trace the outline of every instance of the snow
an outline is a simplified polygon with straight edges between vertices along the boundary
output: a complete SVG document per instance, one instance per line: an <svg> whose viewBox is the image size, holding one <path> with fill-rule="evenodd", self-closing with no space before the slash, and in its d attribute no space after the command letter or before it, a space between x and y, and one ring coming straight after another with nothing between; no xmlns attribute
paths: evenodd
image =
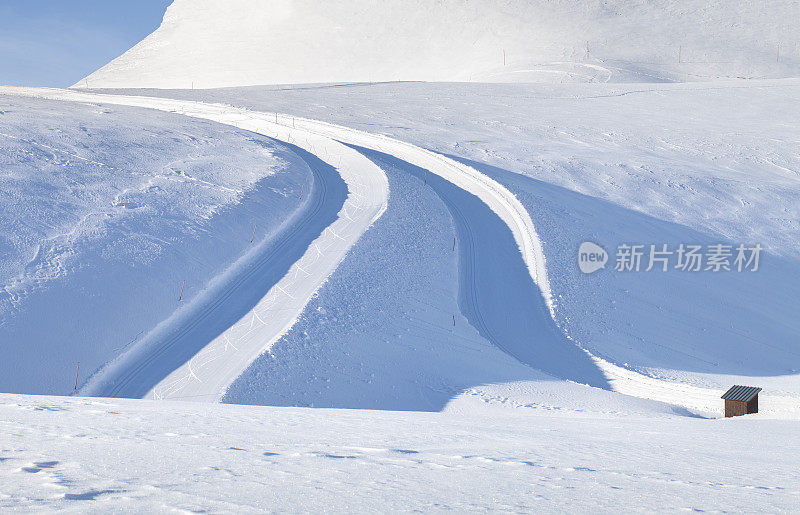
<svg viewBox="0 0 800 515"><path fill-rule="evenodd" d="M228 386L259 354L268 350L272 343L292 325L309 300L359 237L386 209L388 187L384 173L361 154L316 132L296 128L294 119L255 113L223 106L151 98L107 96L66 91L31 88L6 88L0 90L17 95L77 102L96 101L106 103L149 107L217 121L271 135L276 139L297 144L325 155L326 163L309 155L305 158L315 175L307 191L301 186L298 203L305 206L306 214L292 216L264 241L254 247L220 274L211 278L200 296L175 311L124 352L97 371L81 389L82 394L122 397L184 398L214 400L220 398Z"/></svg>
<svg viewBox="0 0 800 515"><path fill-rule="evenodd" d="M603 405L591 403L581 409L510 408L483 414L432 413L239 406L134 400L44 397L0 394L0 509L28 511L249 512L278 511L295 512L502 511L525 512L757 511L794 512L800 495L796 457L800 451L795 423L764 420L758 415L724 420L705 420L623 411L603 414Z"/></svg>
<svg viewBox="0 0 800 515"><path fill-rule="evenodd" d="M297 196L303 183L310 182L310 172L304 162L269 139L215 124L137 109L88 103L67 103L2 95L0 99L0 161L0 205L4 214L0 221L0 338L8 353L0 366L0 391L63 394L73 391L76 366L80 362L79 382L138 340L181 305L200 297L205 284L250 250L254 224L258 224L254 245L269 240L272 232L298 209ZM184 280L183 301L177 301Z"/></svg>
<svg viewBox="0 0 800 515"><path fill-rule="evenodd" d="M409 161L399 163L400 168L427 180L411 163L416 163L479 195L491 210L480 202L469 209L467 219L455 215L457 239L469 243L472 227L481 227L480 234L491 234L495 240L479 241L480 249L497 249L500 257L490 257L481 265L476 253L459 250L461 275L456 294L449 299L432 290L423 294L430 307L452 315L437 320L433 327L449 326L445 320L455 315L452 304L457 299L460 311L483 339L480 344L489 343L549 374L547 381L555 378L568 379L616 390L626 394L666 402L705 415L720 413L719 393L732 382L765 385L769 387L764 393L763 411L776 418L796 418L799 413L797 400L798 380L793 368L793 304L784 301L792 288L789 280L792 262L784 257L778 239L760 239L768 250L764 266L757 274L725 275L702 273L676 276L680 272L627 274L609 273L589 277L580 275L574 263L574 254L579 242L589 237L610 248L620 241L643 241L656 236L666 243L720 241L720 226L733 227L737 225L721 216L711 222L703 207L728 200L727 196L718 196L718 181L723 180L728 188L732 184L739 187L732 198L747 198L745 205L758 201L762 191L774 183L778 193L795 185L782 174L775 176L770 166L758 171L760 180L754 196L750 184L740 179L735 182L729 177L738 178L740 174L727 162L713 171L721 178L710 177L707 184L692 185L691 194L676 196L673 186L701 176L686 162L676 173L664 164L675 162L674 155L632 155L645 162L644 169L659 167L664 181L652 181L652 173L637 177L630 172L631 149L645 147L644 143L636 143L631 134L624 132L620 136L629 143L614 156L617 168L597 159L597 153L587 149L577 156L569 157L573 162L579 158L584 160L568 178L569 183L559 174L565 167L559 161L539 163L537 180L531 180L530 172L512 173L519 165L506 157L503 168L469 160L471 167L394 140L299 118L283 117L285 130L289 130L288 121L292 119L291 131L308 130L322 136L367 145ZM477 380L482 374L469 371L470 365L448 377L439 378L425 374L414 381L400 380L402 367L388 359L388 368L370 357L376 352L363 344L373 341L390 342L381 349L391 349L391 341L408 320L398 313L384 311L369 338L346 326L344 331L323 336L323 341L357 337L340 354L295 349L286 354L287 362L276 365L272 349L296 318L296 313L281 330L265 334L260 342L241 355L250 356L237 367L225 365L227 379L211 390L221 392L261 352L268 350L234 389L230 398L238 402L287 402L274 399L290 399L296 404L356 407L389 407L407 409L437 409L468 391L480 396L484 395L481 382ZM538 102L556 101L569 106L569 99L547 97L550 87L536 86L403 85L405 84L377 86L387 97L352 94L359 89L343 87L307 89L294 92L270 89L223 90L214 92L162 92L162 94L234 102L262 109L270 102L268 95L296 101L298 92L307 110L321 112L312 101L301 96L315 96L320 90L335 91L333 98L338 99L348 125L360 126L350 102L360 106L366 99L379 105L372 110L389 109L384 103L394 102L403 91L414 101L414 93L421 95L451 91L451 107L456 113L465 88L475 89L473 95L490 93L498 99L493 107L502 111L502 106L514 106L510 99L499 94L509 87L516 96L522 87L531 90L529 110ZM529 216L541 231L550 274L553 278L555 303L537 313L531 310L536 303L529 294L518 288L528 282L514 276L516 248L534 248L531 244L526 245L524 235L528 234L529 241L539 241L535 230L528 233L511 231L514 237L503 244L503 224L494 229L485 223L497 215L509 228L522 227L506 214L507 206L524 218ZM142 98L94 96L105 101L157 106L163 109L204 111L208 109L220 111L216 117L229 123L250 124L254 127L268 122L273 115L244 112L223 105L207 106L200 104ZM422 354L433 352L436 358L426 360L432 371L451 366L459 337L450 339L423 346ZM592 104L597 119L614 124L605 102L610 98L621 99L630 96L623 90L613 95L580 95L572 102ZM179 380L193 385L198 391L180 393L190 397L205 395L204 384L217 381L218 373L212 371L210 377L198 378L190 361L187 371L178 371ZM258 382L265 377L280 378L280 370L298 371L297 377L284 373L284 384L265 395L259 391ZM757 151L765 145L758 127L752 127L736 144ZM785 102L786 92L792 92L794 82L758 83L759 92L767 83L771 90L783 89L767 99L773 102ZM420 140L432 144L431 134L442 138L442 132L436 130L436 117L418 117L427 125L418 129L422 132ZM715 298L724 300L729 309L705 311L698 317L698 307L684 299L697 299L707 304ZM358 308L347 295L337 295L338 299L317 308L348 311ZM695 205L687 205L679 213L685 220L673 220L677 211L668 216L658 210L673 203L685 202L685 196L694 197ZM565 355L557 361L557 348L577 350L576 344L590 351L591 360ZM713 89L714 95L723 98L721 105L726 106L724 93L731 89L739 97L743 86L720 84ZM679 137L678 141L665 141L661 148L699 151ZM454 214L465 209L459 205L470 202L469 197L450 199L448 209ZM769 209L779 207L785 209L785 205L764 202L757 208L761 213L748 213L752 219ZM676 86L652 87L651 92L663 95L673 91L686 93ZM750 224L761 236L770 234L769 219L759 224ZM607 176L580 175L580 170L605 167ZM755 344L763 349L757 357L743 361L739 356L752 350ZM410 247L408 254L399 254L396 259L414 263L419 258ZM240 323L252 327L265 317L243 316ZM445 149L436 149L452 155L460 144L447 141L445 132ZM639 111L651 101L635 102L625 99L624 105ZM524 259L533 278L538 280L537 262ZM363 262L359 265L361 277L378 272ZM547 144L558 146L542 137L541 156L550 157ZM438 186L433 176L430 185L445 199L449 194ZM668 198L669 202L647 204L646 197ZM664 125L685 120L671 112ZM391 119L397 121L414 114L391 112ZM325 362L326 373L300 372L310 370ZM703 148L719 152L706 135ZM520 297L512 304L517 312L509 311L505 304L516 295ZM598 145L607 153L609 131ZM762 328L763 340L750 329L755 323ZM494 189L510 201L495 200L490 192ZM638 137L649 143L650 136L638 127ZM493 143L489 139L484 146L484 154L493 152ZM473 288L471 266L476 268L478 280ZM328 102L326 113L336 112L334 102ZM393 388L380 392L380 384L396 384ZM774 150L776 133L772 131L769 148ZM374 118L361 126L374 130ZM403 238L403 234L387 234L382 238ZM322 315L316 321L320 326L329 322ZM708 89L690 85L685 87L702 92ZM575 188L592 191L593 195L575 192ZM509 281L503 288L492 288L501 281ZM514 145L514 140L502 139L502 145ZM295 341L298 329L285 337ZM495 119L499 114L490 112L484 119ZM482 365L485 359L476 355L474 362ZM677 326L671 321L676 319L689 320ZM518 380L512 375L503 381L512 383ZM346 378L336 389L336 377ZM231 341L225 338L224 347L227 353ZM530 118L530 114L520 110L518 116ZM377 297L366 301L368 305L376 305ZM378 224L372 231L382 233L382 225ZM712 107L707 120L718 114ZM351 369L354 365L361 367L355 375ZM606 86L584 86L583 88L610 88ZM629 114L624 111L616 115L623 118ZM283 340L276 351L286 348ZM787 119L786 125L791 135L791 124ZM673 302L663 303L665 298L674 298ZM199 362L205 365L206 360L198 355ZM409 137L409 129L399 131ZM516 403L527 404L524 400L514 399ZM558 185L565 182L574 189ZM636 210L646 209L651 213L641 213ZM619 100L612 108L621 108ZM535 132L535 128L526 127L528 132ZM430 207L418 206L423 212ZM778 161L774 155L769 164ZM308 387L297 387L305 381ZM421 266L434 266L423 261ZM509 317L518 322L509 324ZM507 153L516 158L521 154ZM664 317L665 309L671 315ZM536 342L531 349L529 341ZM589 128L580 127L585 133Z"/></svg>
<svg viewBox="0 0 800 515"><path fill-rule="evenodd" d="M732 383L763 385L762 408L777 417L796 417L800 409L797 351L796 254L799 205L790 199L798 198L796 140L797 80L742 83L643 85L498 85L414 84L352 85L287 88L243 88L208 91L125 91L228 103L268 111L274 110L389 135L466 161L510 189L529 212L543 245L554 300L556 323L576 342L591 351L613 387L630 394L676 404L701 413L720 413L719 395ZM583 277L575 264L577 245L586 240L596 241L612 252L618 243L759 243L766 247L759 272L729 274L661 272L621 274L610 270ZM342 309L347 301L340 300L325 309Z"/></svg>
<svg viewBox="0 0 800 515"><path fill-rule="evenodd" d="M399 80L509 82L661 82L796 76L800 68L800 49L794 21L800 17L798 2L681 1L617 0L418 0L392 1L356 0L329 3L322 10L316 0L177 0L167 9L162 26L132 49L74 86L81 88L134 87L193 89L251 85L395 81Z"/></svg>
<svg viewBox="0 0 800 515"><path fill-rule="evenodd" d="M799 500L797 420L800 416L800 370L798 300L800 79L796 30L799 4L631 0L338 2L321 9L312 1L175 0L155 34L75 87L146 87L152 89L81 91L0 88L1 206L13 216L0 220L3 289L0 342L8 348L0 388L25 393L66 393L80 360L82 395L144 396L158 401L0 394L0 508L33 511L516 511L521 512L794 511ZM615 249L620 244L758 244L764 247L758 272L614 272ZM758 414L722 420L720 394L733 383L763 387ZM578 271L576 249L589 240L611 252L608 268L587 276ZM552 84L369 83L394 80L538 82ZM205 89L222 85L338 83ZM174 297L188 276L185 299Z"/></svg>

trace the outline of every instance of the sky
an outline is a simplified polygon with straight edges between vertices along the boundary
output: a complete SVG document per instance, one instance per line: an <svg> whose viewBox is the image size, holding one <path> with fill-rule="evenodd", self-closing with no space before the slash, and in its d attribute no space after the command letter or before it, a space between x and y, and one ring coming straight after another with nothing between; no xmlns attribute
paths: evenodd
<svg viewBox="0 0 800 515"><path fill-rule="evenodd" d="M173 0L0 0L0 85L68 87L120 55L158 28L167 7Z"/></svg>

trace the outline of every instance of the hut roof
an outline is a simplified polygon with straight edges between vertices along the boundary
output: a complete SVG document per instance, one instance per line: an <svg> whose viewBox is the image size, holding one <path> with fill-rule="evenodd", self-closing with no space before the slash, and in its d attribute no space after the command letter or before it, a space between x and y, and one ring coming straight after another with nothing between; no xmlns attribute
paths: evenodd
<svg viewBox="0 0 800 515"><path fill-rule="evenodd" d="M733 385L726 393L722 395L722 399L748 402L754 398L763 388L737 385Z"/></svg>

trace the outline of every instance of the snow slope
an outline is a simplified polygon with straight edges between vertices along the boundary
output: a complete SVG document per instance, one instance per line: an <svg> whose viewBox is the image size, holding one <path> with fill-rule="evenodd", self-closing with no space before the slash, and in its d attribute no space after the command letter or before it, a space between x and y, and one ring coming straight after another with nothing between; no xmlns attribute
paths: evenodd
<svg viewBox="0 0 800 515"><path fill-rule="evenodd" d="M477 198L435 175L384 154L360 149L386 171L392 193L386 213L359 241L306 309L300 321L233 384L222 401L229 403L394 410L441 411L460 393L489 384L520 382L536 383L549 393L559 388L557 378L567 377L602 385L602 378L587 356L557 334L541 294L532 281L507 225ZM583 385L564 384L562 389L579 399L601 394ZM488 258L503 264L501 277L485 273L501 269L485 265ZM489 334L500 326L511 334ZM551 376L532 368L545 369ZM438 195L446 195L446 204Z"/></svg>
<svg viewBox="0 0 800 515"><path fill-rule="evenodd" d="M592 353L638 374L601 366L614 387L629 394L692 405L691 409L718 410L720 391L735 382L766 386L765 396L776 395L773 413L798 414L798 374L796 278L799 210L796 154L798 85L795 80L747 83L634 86L589 85L577 86L389 84L304 88L244 88L203 92L167 91L161 95L226 102L258 109L283 111L392 136L463 159L512 190L531 215L543 244L559 326ZM759 242L766 247L761 270L754 274L616 273L610 270L586 277L579 273L574 262L578 244L588 239L602 244L612 252L617 243ZM348 304L336 302L319 307L337 312ZM247 373L252 376L274 373L269 367Z"/></svg>
<svg viewBox="0 0 800 515"><path fill-rule="evenodd" d="M796 423L764 420L759 416L722 420L700 420L624 409L616 414L602 413L603 404L592 402L580 409L549 410L525 408L463 414L281 408L145 401L0 395L0 510L92 512L128 511L147 512L327 512L476 511L628 513L658 511L794 512L800 497L797 457L800 453Z"/></svg>
<svg viewBox="0 0 800 515"><path fill-rule="evenodd" d="M737 293L757 289L764 281L771 282L778 288L787 286L785 279L792 263L776 260L770 272L760 271L759 275L743 276L732 278L707 274L697 274L697 278L687 284L687 294L698 296L697 291L714 290L730 304L741 298L737 308L711 312L713 318L711 324L706 321L683 325L684 330L696 330L704 332L710 328L727 336L731 334L723 332L732 319L746 327L755 323L770 329L773 333L764 333L772 339L765 342L764 346L771 348L770 353L762 353L761 358L757 360L751 359L739 372L735 367L742 367L744 362L731 355L714 335L699 342L692 338L675 339L674 332L677 326L656 311L642 309L640 301L634 297L634 304L622 315L632 321L614 325L612 329L622 327L633 322L640 331L664 334L665 343L660 345L658 341L646 341L641 350L628 346L622 348L622 352L641 352L640 356L652 361L642 363L623 359L631 356L636 358L637 354L629 354L619 358L620 348L616 336L607 341L612 345L605 345L602 339L575 339L580 343L606 359L598 360L598 364L603 370L607 377L611 376L615 381L621 378L628 380L633 377L622 369L616 368L608 361L670 381L648 381L646 377L639 375L640 379L633 382L633 386L624 391L631 394L682 404L706 412L718 410L718 402L714 398L721 392L715 391L734 378L735 373L761 382L765 379L753 377L772 366L770 360L775 359L774 363L784 366L791 363L793 352L791 344L791 318L788 313L792 311L792 305L783 301L768 309L763 309L764 304L769 303L771 299L761 299L754 305L747 302L748 298ZM293 120L291 130L307 130L313 127L315 131L347 141L364 142L381 150L387 150L401 158L427 167L459 185L477 193L510 226L520 248L529 250L537 246L526 242L524 236L520 241L519 236L524 234L535 235L535 232L518 230L526 224L518 225L515 220L514 212L526 219L529 213L541 208L542 201L528 202L526 207L510 196L508 203L497 202L505 193L494 199L492 188L481 190L479 186L482 181L487 184L495 184L468 167L461 167L455 162L397 141L305 120ZM574 233L568 238L576 238L575 243L566 245L553 235L571 235L558 224L564 221L563 213L580 212L593 205L582 198L576 198L573 205L568 195L561 199L561 219L548 225L554 231L551 237L557 244L555 248L558 257L555 271L569 288L579 284L585 288L594 288L596 284L576 276L575 268L567 268L563 265L570 262L569 253L573 252L579 240ZM672 243L677 241L674 232L664 229L653 232L654 223L646 220L640 222L634 216L614 211L611 206L600 205L587 219L601 221L612 224L618 224L620 220L626 220L631 225L627 232L636 235L639 230L639 237L658 233L671 238L665 241ZM674 280L666 273L661 279L656 273L638 276L632 275L624 278L615 279L623 281L625 286L632 286L648 293L661 295L665 288L674 290ZM494 344L518 357L522 357L519 352L507 346L509 341L519 345L519 337L510 332L511 337L499 338L490 334L495 332L482 325L481 319L470 315L484 311L479 309L475 311L468 303L461 302L461 309L482 334ZM472 163L485 173L509 184L514 184L518 190L517 195L522 196L528 193L538 194L539 188L535 182L513 180L517 175L483 166L479 163ZM540 356L535 362L527 362L558 377L577 379L582 382L591 382L589 374L581 373L576 376L569 366L559 365L552 361L543 361ZM774 415L792 416L797 410L797 402L790 397L786 397L768 411ZM796 391L796 377L789 368L789 375L777 377L771 385L779 391ZM522 255L526 261L532 277L540 286L548 284L539 280L545 275L536 272L544 259L535 259L531 263L526 250ZM566 302L593 300L598 297L597 293L593 292L568 298ZM642 195L634 187L617 198L619 203L629 202L634 195ZM197 104L181 104L168 101L163 105L191 109L203 110L207 108ZM753 342L747 338L732 342L743 351L753 348ZM621 298L624 303L625 296L619 297L619 289L607 288L612 306ZM560 317L556 314L556 322L563 328L574 334L568 324L573 321L568 317ZM681 311L683 304L676 302L665 304L661 305L675 311L677 317L683 316ZM701 388L687 396L685 383L711 388L706 390ZM691 241L705 241L696 239L699 232L679 230L677 234L693 238ZM234 92L229 91L218 94L222 97L226 95L238 95L238 101L247 103L247 98L242 96L242 91ZM695 355L702 353L717 361L690 359L686 359L685 355ZM587 324L583 326L589 329L599 328L602 332L608 327L594 319L594 325ZM560 210L553 208L558 206L547 206L538 216L549 215ZM476 219L460 225L468 229L472 226L480 226L480 220ZM256 121L258 116L265 117L254 113L245 113L244 120ZM779 325L762 322L767 316L780 321ZM223 106L208 106L208 108L220 109L223 114L228 111L237 112ZM693 345L688 353L679 347L680 343ZM676 380L685 385L670 389L670 382ZM694 206L696 212L703 213L704 202ZM590 184L601 189L608 186L601 181ZM135 102L129 98L120 98L106 101ZM489 292L490 288L476 288L479 295ZM450 388L451 396L458 396L459 388ZM775 252L773 242L768 242L769 248L779 258L779 252ZM461 200L450 205L451 210L457 209ZM701 369L699 375L696 367L707 367L711 363L714 368ZM141 103L159 103L149 99L141 99ZM194 372L190 368L186 377L192 378ZM540 331L527 331L539 337ZM507 243L504 247L512 251L509 256L515 254ZM556 199L560 196L549 194L550 198ZM507 207L519 204L507 212ZM520 329L521 325L514 323L515 329ZM600 232L601 236L608 238L608 234ZM655 383L659 388L653 389L651 383ZM362 102L364 98L357 98L356 102ZM665 332L663 326L674 333ZM715 92L726 88L716 87ZM689 303L688 309L696 311ZM775 347L775 341L779 342L781 346ZM771 287L768 291L774 293L775 289ZM202 95L213 97L214 93ZM250 325L257 319L254 315ZM549 317L537 316L541 320ZM462 270L466 264L460 263ZM778 300L786 297L778 295ZM776 354L776 349L784 354ZM713 184L709 191L714 192ZM694 224L703 223L701 219ZM411 169L404 165L407 172ZM321 88L325 89L342 89L340 88ZM536 241L535 237L528 241ZM545 356L553 354L549 351ZM600 284L604 283L601 276ZM258 101L263 102L263 96ZM545 299L550 298L545 293ZM440 195L446 196L439 190ZM343 391L335 394L342 395ZM478 190L471 190L478 186ZM581 208L577 207L579 201Z"/></svg>
<svg viewBox="0 0 800 515"><path fill-rule="evenodd" d="M303 160L266 138L219 125L146 110L92 103L70 103L2 95L0 101L0 274L0 340L4 357L0 366L0 391L35 393L67 393L73 391L77 362L81 362L78 380L81 384L92 372L146 335L149 330L176 310L200 296L208 281L224 272L238 258L269 240L280 225L304 206L297 200L302 184L311 184L311 172Z"/></svg>
<svg viewBox="0 0 800 515"><path fill-rule="evenodd" d="M393 81L397 80L539 82L631 81L656 82L748 77L753 78L797 76L800 69L800 48L794 21L800 17L800 2L759 2L684 0L557 0L353 0L321 4L313 0L177 0L167 9L162 26L138 45L73 87L205 88L267 84Z"/></svg>
<svg viewBox="0 0 800 515"><path fill-rule="evenodd" d="M271 238L242 256L230 267L211 279L200 296L174 312L123 353L92 376L81 391L88 394L113 396L171 398L179 395L194 399L214 400L220 398L229 384L261 353L294 323L306 304L356 241L386 209L388 187L384 173L363 155L324 135L331 127L321 123L322 131L296 128L294 119L273 114L254 113L228 106L152 98L109 96L62 90L30 88L1 88L0 92L28 97L146 107L212 120L248 129L319 152L327 162L308 156L316 180L308 182L309 190L300 189L298 203L309 205L307 214L297 215L281 225Z"/></svg>

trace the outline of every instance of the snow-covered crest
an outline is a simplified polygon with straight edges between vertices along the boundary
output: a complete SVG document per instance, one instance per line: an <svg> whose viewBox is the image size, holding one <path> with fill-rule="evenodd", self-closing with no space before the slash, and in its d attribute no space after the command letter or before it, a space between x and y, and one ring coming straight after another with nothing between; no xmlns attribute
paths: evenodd
<svg viewBox="0 0 800 515"><path fill-rule="evenodd" d="M729 0L711 3L700 0L671 1L619 0L611 2L596 0L564 1L532 0L353 0L323 3L313 0L176 0L169 8L160 28L125 54L74 86L83 87L207 88L265 84L411 80L440 81L564 82L605 81L677 81L751 77L783 77L796 75L800 62L792 21L800 17L800 7L796 2L774 3L766 10L759 4Z"/></svg>

